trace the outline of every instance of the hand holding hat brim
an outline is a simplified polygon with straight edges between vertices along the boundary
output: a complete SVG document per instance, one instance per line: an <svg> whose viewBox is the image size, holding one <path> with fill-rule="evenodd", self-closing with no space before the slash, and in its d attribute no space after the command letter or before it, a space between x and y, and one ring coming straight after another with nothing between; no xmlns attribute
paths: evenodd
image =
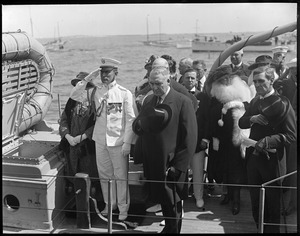
<svg viewBox="0 0 300 236"><path fill-rule="evenodd" d="M141 127L143 131L151 133L158 133L162 131L168 124L172 116L172 111L170 107L168 105L164 104L159 104L158 106L154 107L149 107L143 111L140 115L141 115Z"/></svg>

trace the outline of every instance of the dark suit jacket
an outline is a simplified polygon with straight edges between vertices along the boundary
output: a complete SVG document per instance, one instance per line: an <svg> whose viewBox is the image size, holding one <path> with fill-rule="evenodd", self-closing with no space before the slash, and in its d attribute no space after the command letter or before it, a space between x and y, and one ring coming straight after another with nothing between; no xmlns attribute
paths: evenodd
<svg viewBox="0 0 300 236"><path fill-rule="evenodd" d="M240 76L244 76L249 77L251 73L251 70L248 69L249 66L243 63L242 63L240 67L236 68L233 68L233 66L231 63L232 72L238 74ZM248 78L246 82L246 79L242 78L248 85Z"/></svg>
<svg viewBox="0 0 300 236"><path fill-rule="evenodd" d="M198 129L198 138L196 150L196 153L200 151L201 151L200 144L202 139L206 139L209 140L209 126L210 98L205 92L200 92L199 90L194 94L198 101L198 109L196 113Z"/></svg>
<svg viewBox="0 0 300 236"><path fill-rule="evenodd" d="M191 95L188 91L185 86L184 86L176 81L172 79L170 79L170 86L176 90L177 91L185 95L191 99L193 104L194 110L196 111L198 107L198 103L196 98L192 94Z"/></svg>
<svg viewBox="0 0 300 236"><path fill-rule="evenodd" d="M251 101L244 114L239 120L239 124L240 128L244 129L251 128L250 134L249 138L258 141L266 137L267 137L268 141L269 148L278 150L276 153L269 153L270 158L278 158L280 162L283 158L284 148L296 140L296 121L295 114L290 103L286 98L288 106L287 107L287 112L284 119L278 124L274 128L271 124L265 125L261 125L254 122L251 126L250 119L253 115L259 114L259 108L261 99L258 97L254 97ZM253 146L246 149L246 159L250 157L254 150ZM265 98L266 100L272 96L281 96L277 94L274 94L269 97ZM286 163L280 163L285 167ZM264 154L262 153L259 155L264 156Z"/></svg>
<svg viewBox="0 0 300 236"><path fill-rule="evenodd" d="M166 127L159 133L154 134L141 130L140 121L141 123L141 115L146 108L155 107L157 97L153 94L148 96L145 100L141 111L133 123L133 130L139 137L135 147L135 155L141 155L143 159L144 174L147 180L162 181L162 183L152 182L149 183L149 197L154 202L166 204L174 204L173 190L173 186L166 182L166 172L168 168L172 166L181 172L178 181L176 184L176 192L175 197L177 202L188 197L188 169L190 161L195 151L197 139L197 124L195 112L191 100L184 95L170 88L170 91L162 103L169 105L172 111L172 116L170 121ZM185 181L185 183L177 183Z"/></svg>

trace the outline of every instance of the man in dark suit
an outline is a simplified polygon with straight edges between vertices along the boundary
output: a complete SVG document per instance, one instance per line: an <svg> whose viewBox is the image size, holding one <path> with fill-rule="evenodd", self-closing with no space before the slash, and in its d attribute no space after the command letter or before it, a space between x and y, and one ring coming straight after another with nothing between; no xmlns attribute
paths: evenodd
<svg viewBox="0 0 300 236"><path fill-rule="evenodd" d="M191 164L193 176L193 188L194 196L196 201L196 205L199 209L204 207L203 193L204 187L203 183L204 179L204 172L205 166L204 166L206 154L205 152L208 147L209 141L208 134L208 130L209 126L208 121L209 119L208 114L210 103L209 105L210 100L208 95L202 91L201 93L196 87L197 85L197 74L198 74L196 69L187 69L183 76L183 84L191 94L192 94L196 97L198 104L198 108L196 112L198 132L197 146L196 147L195 153L193 156Z"/></svg>
<svg viewBox="0 0 300 236"><path fill-rule="evenodd" d="M248 84L248 80L247 79L251 73L252 72L248 69L248 65L244 64L242 60L243 56L243 49L236 51L232 54L231 54L230 58L231 62L232 73L236 73L237 74Z"/></svg>
<svg viewBox="0 0 300 236"><path fill-rule="evenodd" d="M253 68L253 82L256 88L257 96L252 99L245 113L239 120L239 124L240 128L245 129L251 128L249 139L256 141L254 147L250 146L246 151L246 163L248 180L248 184L254 186L259 186L267 182L275 179L285 174L286 166L286 162L284 150L287 146L296 141L296 120L294 111L288 99L280 95L274 90L273 85L275 78L275 69L268 65L260 66L256 63L250 66ZM265 208L264 223L275 224L265 226L263 232L266 233L280 233L280 200L281 194L279 186L282 181L277 181L268 185L266 189ZM260 197L259 188L251 187L250 192L252 207L252 214L257 226L259 222L259 199ZM275 152L270 152L271 149L276 150Z"/></svg>
<svg viewBox="0 0 300 236"><path fill-rule="evenodd" d="M148 181L153 181L148 183L149 191L149 197L152 202L161 204L163 215L165 218L165 226L162 233L172 233L179 234L181 230L182 220L182 201L188 197L188 167L191 159L195 151L197 139L197 131L195 128L197 124L195 112L191 100L184 95L174 90L170 85L170 76L168 68L157 66L151 71L149 81L153 94L146 97L139 114L133 123L133 131L140 137L140 143L135 145L135 155L141 155L143 160L144 175ZM168 121L162 125L158 122L159 116L154 115L161 105L168 108L168 117L164 120ZM157 114L162 113L161 109Z"/></svg>

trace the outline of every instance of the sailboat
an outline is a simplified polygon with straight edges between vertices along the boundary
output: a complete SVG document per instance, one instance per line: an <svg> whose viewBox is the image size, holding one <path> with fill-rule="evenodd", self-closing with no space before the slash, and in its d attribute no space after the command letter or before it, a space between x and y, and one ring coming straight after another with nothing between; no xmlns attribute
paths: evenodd
<svg viewBox="0 0 300 236"><path fill-rule="evenodd" d="M58 51L64 49L64 45L68 42L66 40L62 40L61 36L60 38L59 28L59 24L57 22L57 28L58 36L56 39L54 35L54 37L55 39L44 44L43 45L45 46L46 50L51 51Z"/></svg>
<svg viewBox="0 0 300 236"><path fill-rule="evenodd" d="M150 46L163 47L172 47L176 46L176 43L172 40L162 40L161 37L161 20L159 17L159 40L149 40L149 36L148 17L147 18L147 41L143 41L144 45Z"/></svg>

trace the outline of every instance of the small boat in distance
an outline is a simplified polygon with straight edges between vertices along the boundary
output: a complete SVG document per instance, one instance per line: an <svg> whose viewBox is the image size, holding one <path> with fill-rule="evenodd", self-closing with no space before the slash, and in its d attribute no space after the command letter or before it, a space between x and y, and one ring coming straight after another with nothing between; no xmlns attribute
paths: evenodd
<svg viewBox="0 0 300 236"><path fill-rule="evenodd" d="M59 24L57 24L57 29L58 35L57 39L54 35L54 40L50 41L49 41L46 43L42 45L46 48L47 51L58 51L64 49L64 45L68 42L67 41L62 39L59 32Z"/></svg>
<svg viewBox="0 0 300 236"><path fill-rule="evenodd" d="M192 40L190 39L185 39L178 41L176 44L176 48L181 49L191 48L192 46Z"/></svg>
<svg viewBox="0 0 300 236"><path fill-rule="evenodd" d="M162 38L161 29L161 21L159 17L159 40L149 40L149 36L148 17L147 15L147 41L143 41L143 44L147 46L165 47L175 47L176 45L175 41L171 40L173 39L164 40L160 39Z"/></svg>
<svg viewBox="0 0 300 236"><path fill-rule="evenodd" d="M225 42L222 42L212 35L206 35L200 36L198 35L192 42L192 52L201 52L205 51L214 52L221 52L223 51L230 46L237 42L241 40L242 38L238 36L234 36L234 38ZM287 46L289 51L294 50L294 46L286 41L282 41L277 37L261 42L259 42L254 45L250 45L243 47L243 50L247 52L271 52L274 47L281 45Z"/></svg>

